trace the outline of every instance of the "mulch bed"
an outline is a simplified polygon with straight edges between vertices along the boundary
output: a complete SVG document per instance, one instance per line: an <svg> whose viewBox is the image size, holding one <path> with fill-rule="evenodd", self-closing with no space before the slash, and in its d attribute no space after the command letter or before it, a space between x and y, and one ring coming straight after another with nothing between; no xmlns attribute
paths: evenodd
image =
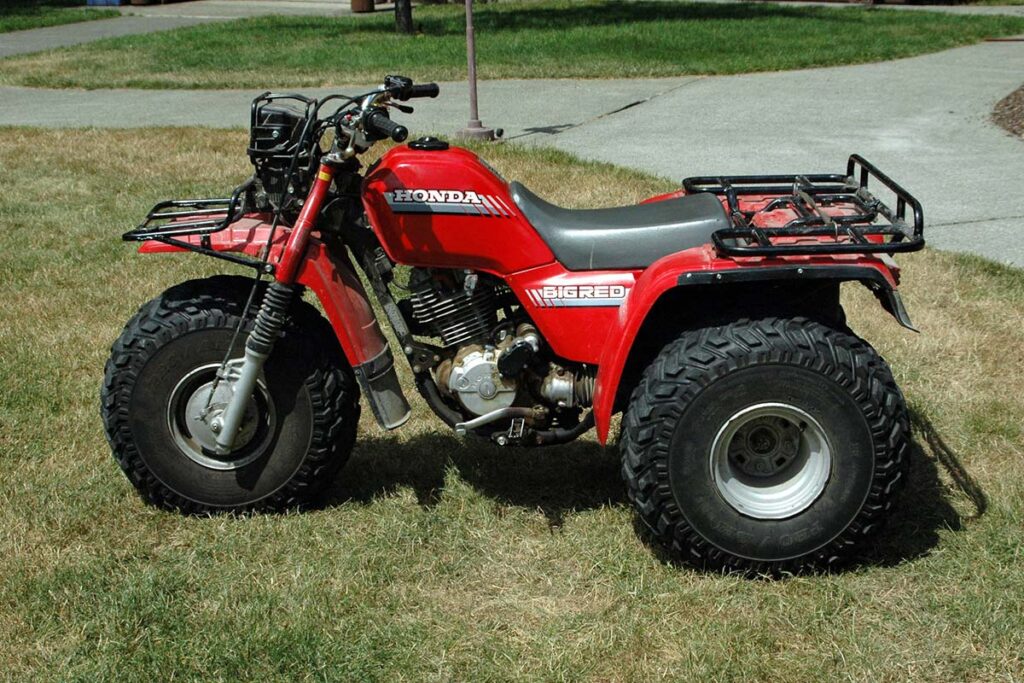
<svg viewBox="0 0 1024 683"><path fill-rule="evenodd" d="M1024 137L1024 85L1002 100L995 106L992 116L995 123L1004 128L1014 135Z"/></svg>

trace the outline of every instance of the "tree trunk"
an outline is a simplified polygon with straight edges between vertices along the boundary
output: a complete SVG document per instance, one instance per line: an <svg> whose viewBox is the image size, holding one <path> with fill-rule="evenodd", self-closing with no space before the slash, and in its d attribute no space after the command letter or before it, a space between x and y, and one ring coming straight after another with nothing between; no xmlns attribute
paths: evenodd
<svg viewBox="0 0 1024 683"><path fill-rule="evenodd" d="M411 0L395 0L395 13L396 29L399 33L410 34L414 33L412 17L412 11Z"/></svg>

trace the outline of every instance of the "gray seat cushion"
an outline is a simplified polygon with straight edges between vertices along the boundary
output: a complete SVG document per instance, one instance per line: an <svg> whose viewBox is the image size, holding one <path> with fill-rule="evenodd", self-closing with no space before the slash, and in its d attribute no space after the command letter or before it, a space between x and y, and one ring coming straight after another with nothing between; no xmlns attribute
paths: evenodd
<svg viewBox="0 0 1024 683"><path fill-rule="evenodd" d="M547 244L560 263L570 270L621 269L637 269L646 267L663 256L710 242L710 236L715 231L732 227L721 203L712 193L699 193L650 203L611 208L576 210L562 208L548 203L517 182L512 182L509 186L513 200Z"/></svg>

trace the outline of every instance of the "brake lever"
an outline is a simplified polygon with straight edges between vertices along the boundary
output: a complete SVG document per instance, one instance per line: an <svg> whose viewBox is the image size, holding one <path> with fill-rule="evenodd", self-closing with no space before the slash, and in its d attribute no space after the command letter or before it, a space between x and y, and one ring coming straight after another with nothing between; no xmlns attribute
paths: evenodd
<svg viewBox="0 0 1024 683"><path fill-rule="evenodd" d="M411 106L400 104L393 102L389 102L388 105L395 108L404 113L409 114L414 113L414 108Z"/></svg>

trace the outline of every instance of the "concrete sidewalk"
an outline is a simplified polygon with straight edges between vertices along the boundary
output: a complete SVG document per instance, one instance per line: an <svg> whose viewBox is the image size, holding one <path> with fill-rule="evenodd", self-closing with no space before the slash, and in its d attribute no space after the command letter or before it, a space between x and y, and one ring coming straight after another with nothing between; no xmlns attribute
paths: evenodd
<svg viewBox="0 0 1024 683"><path fill-rule="evenodd" d="M154 17L189 17L215 19L233 19L269 15L306 15L339 16L352 14L350 7L350 0L195 0L188 2L177 2L155 5L124 5L117 7L123 14ZM378 4L378 11L387 11L394 6Z"/></svg>
<svg viewBox="0 0 1024 683"><path fill-rule="evenodd" d="M216 19L184 16L147 17L141 16L124 16L50 27L4 33L0 33L0 58L81 44L106 38L140 34L173 29L209 22Z"/></svg>
<svg viewBox="0 0 1024 683"><path fill-rule="evenodd" d="M860 152L917 195L924 205L929 243L935 247L972 252L1024 268L1024 240L1019 239L1024 220L1024 143L993 125L988 117L994 104L1024 81L1024 42L992 42L893 62L800 71L701 78L589 81L494 81L481 83L481 112L485 125L505 127L507 140L555 146L586 158L608 161L678 179L686 175L840 171L850 152ZM57 91L0 87L0 125L101 126L201 125L231 127L246 125L251 91ZM466 84L443 84L439 99L417 101L415 115L395 115L416 134L427 131L450 133L466 125ZM331 91L361 92L357 87Z"/></svg>
<svg viewBox="0 0 1024 683"><path fill-rule="evenodd" d="M249 126L249 102L258 92L246 90L53 90L16 87L0 87L0 125L26 125L52 127L81 127L202 126L232 128ZM480 105L485 124L504 127L507 139L546 138L619 110L662 95L675 88L697 81L696 76L671 79L622 79L595 81L549 80L507 80L486 82L480 89ZM434 99L420 99L409 103L416 109L414 115L394 114L414 131L452 132L465 125L468 118L468 88L465 82L441 83L442 95ZM356 96L380 85L358 84L327 89L301 88L301 93L317 97L340 92Z"/></svg>
<svg viewBox="0 0 1024 683"><path fill-rule="evenodd" d="M297 15L346 16L351 14L349 0L197 0L193 2L175 3L163 5L133 6L129 5L117 7L124 16L120 17L5 33L0 33L0 58L81 44L107 38L148 33L196 25L204 23L270 15ZM389 12L393 5L379 5L378 11Z"/></svg>
<svg viewBox="0 0 1024 683"><path fill-rule="evenodd" d="M924 206L928 241L932 246L976 253L998 261L1024 266L1024 143L990 121L993 105L1024 82L1024 42L987 43L893 62L846 67L699 79L636 108L563 132L550 141L555 146L589 158L627 165L675 178L686 175L841 171L848 153L857 152L872 161L918 197Z"/></svg>
<svg viewBox="0 0 1024 683"><path fill-rule="evenodd" d="M975 5L971 4L955 5L878 4L877 9L889 9L901 11L928 11L959 15L1019 16L1024 17L1024 5ZM790 7L797 7L864 8L860 2L812 2L802 1L772 0L772 4ZM752 1L750 0L687 0L693 2L699 2L719 4L733 4ZM652 0L671 2L679 0Z"/></svg>

